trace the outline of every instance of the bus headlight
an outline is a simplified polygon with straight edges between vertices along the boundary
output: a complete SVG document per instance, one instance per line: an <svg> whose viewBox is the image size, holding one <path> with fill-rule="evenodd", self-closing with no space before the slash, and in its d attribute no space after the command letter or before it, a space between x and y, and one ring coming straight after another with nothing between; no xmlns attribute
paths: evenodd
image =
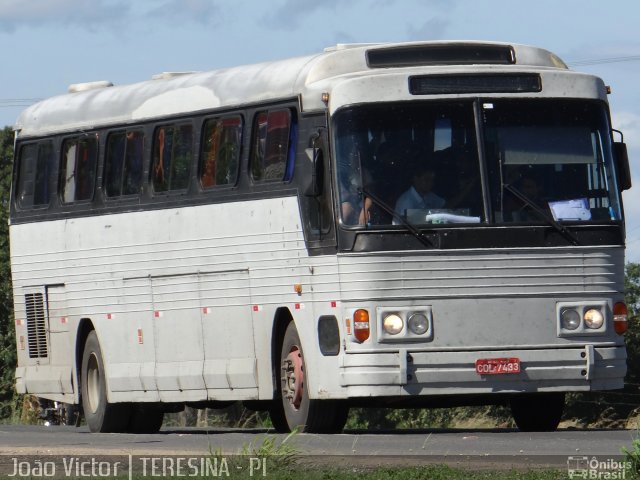
<svg viewBox="0 0 640 480"><path fill-rule="evenodd" d="M409 317L408 322L408 327L411 332L417 335L422 335L427 332L429 326L429 322L427 318L424 314L420 313L414 313Z"/></svg>
<svg viewBox="0 0 640 480"><path fill-rule="evenodd" d="M561 316L562 328L569 330L573 330L577 329L580 325L581 321L580 314L576 310L572 309L566 309L562 311Z"/></svg>
<svg viewBox="0 0 640 480"><path fill-rule="evenodd" d="M604 317L602 313L599 309L593 308L589 308L584 314L584 321L586 326L591 329L597 329L603 326L604 321Z"/></svg>
<svg viewBox="0 0 640 480"><path fill-rule="evenodd" d="M400 316L394 313L395 314L389 314L384 317L383 322L383 327L386 332L391 335L396 335L401 332L404 326L404 322Z"/></svg>

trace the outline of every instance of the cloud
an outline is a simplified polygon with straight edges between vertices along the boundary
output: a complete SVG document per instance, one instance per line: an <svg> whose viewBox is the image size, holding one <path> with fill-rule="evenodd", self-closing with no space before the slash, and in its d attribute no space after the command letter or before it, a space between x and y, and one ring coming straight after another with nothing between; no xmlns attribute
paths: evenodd
<svg viewBox="0 0 640 480"><path fill-rule="evenodd" d="M627 144L633 185L631 189L623 193L623 196L627 227L627 261L636 262L640 262L640 115L630 112L622 112L618 111L613 113L613 124L615 128L623 131L625 143Z"/></svg>
<svg viewBox="0 0 640 480"><path fill-rule="evenodd" d="M425 22L421 26L417 27L408 26L408 35L410 40L418 41L419 40L435 40L444 38L451 21L442 17L435 16Z"/></svg>
<svg viewBox="0 0 640 480"><path fill-rule="evenodd" d="M134 20L134 17L161 19L168 22L211 24L220 17L221 12L215 0L165 0L161 2L148 2L155 7L146 7L140 3L136 5L132 1L118 0L0 0L0 31L12 32L21 27L33 27L69 25L77 26L91 31L104 27L109 27Z"/></svg>
<svg viewBox="0 0 640 480"><path fill-rule="evenodd" d="M128 3L123 1L105 0L3 0L0 4L0 31L12 32L21 27L37 27L51 25L70 24L79 26L91 30L103 25L116 23L128 15L129 9Z"/></svg>
<svg viewBox="0 0 640 480"><path fill-rule="evenodd" d="M624 134L624 139L629 149L635 149L640 151L640 115L632 112L622 112L618 111L612 113L613 119L613 126Z"/></svg>
<svg viewBox="0 0 640 480"><path fill-rule="evenodd" d="M188 23L195 22L207 25L218 23L222 13L215 0L166 0L160 6L153 9L148 12L148 16L163 19L172 22L179 22Z"/></svg>
<svg viewBox="0 0 640 480"><path fill-rule="evenodd" d="M266 27L285 30L295 28L300 22L302 17L312 17L317 10L326 10L337 7L345 2L339 0L325 0L321 2L314 0L284 0L281 5L263 17L262 22ZM352 0L351 5L352 6L358 0Z"/></svg>

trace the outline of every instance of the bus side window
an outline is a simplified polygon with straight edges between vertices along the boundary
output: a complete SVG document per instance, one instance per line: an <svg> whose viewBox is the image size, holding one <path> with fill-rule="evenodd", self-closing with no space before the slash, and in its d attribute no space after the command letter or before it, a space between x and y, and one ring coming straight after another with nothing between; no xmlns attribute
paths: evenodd
<svg viewBox="0 0 640 480"><path fill-rule="evenodd" d="M235 185L238 176L243 124L242 117L238 116L207 120L204 126L202 144L202 153L200 157L200 181L203 188L208 188L216 186Z"/></svg>
<svg viewBox="0 0 640 480"><path fill-rule="evenodd" d="M17 193L18 191L17 200L19 208L26 209L39 206L44 206L49 204L49 185L50 176L53 170L53 147L51 141L41 143L25 145L20 151Z"/></svg>
<svg viewBox="0 0 640 480"><path fill-rule="evenodd" d="M289 109L276 110L259 112L256 116L254 124L250 169L252 180L256 182L283 181L289 181L293 176L293 164L295 156L295 146L297 131L296 125L292 121L292 115Z"/></svg>
<svg viewBox="0 0 640 480"><path fill-rule="evenodd" d="M63 152L60 169L60 179L59 186L61 199L65 203L92 199L94 191L95 174L97 163L97 136L88 136L78 139L74 139L66 140L63 145Z"/></svg>
<svg viewBox="0 0 640 480"><path fill-rule="evenodd" d="M317 165L316 167L319 173L324 176L324 180L321 184L321 190L318 196L305 196L304 198L309 210L308 220L309 230L313 237L321 237L329 233L331 226L331 220L332 216L331 207L331 200L328 177L328 169L326 168L325 161L324 151L320 150L317 155L316 159Z"/></svg>
<svg viewBox="0 0 640 480"><path fill-rule="evenodd" d="M159 193L174 190L183 190L187 188L189 180L190 167L192 160L193 137L191 124L162 126L157 128L154 136L153 159L150 173L154 192Z"/></svg>
<svg viewBox="0 0 640 480"><path fill-rule="evenodd" d="M114 133L108 136L105 160L104 187L107 197L115 197L140 193L142 182L143 154L144 138L142 131L127 131Z"/></svg>

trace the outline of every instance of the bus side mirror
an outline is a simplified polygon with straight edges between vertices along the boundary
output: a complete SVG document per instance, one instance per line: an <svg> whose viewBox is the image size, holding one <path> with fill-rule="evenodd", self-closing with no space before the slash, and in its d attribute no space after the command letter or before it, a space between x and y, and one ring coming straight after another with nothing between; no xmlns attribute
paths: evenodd
<svg viewBox="0 0 640 480"><path fill-rule="evenodd" d="M310 175L304 191L305 196L312 197L317 197L321 196L324 190L324 149L321 135L317 134L312 137L310 142L311 146L307 151L311 161L311 175Z"/></svg>
<svg viewBox="0 0 640 480"><path fill-rule="evenodd" d="M613 147L617 170L618 183L621 191L627 190L631 188L632 184L629 162L626 145L624 142L614 142Z"/></svg>

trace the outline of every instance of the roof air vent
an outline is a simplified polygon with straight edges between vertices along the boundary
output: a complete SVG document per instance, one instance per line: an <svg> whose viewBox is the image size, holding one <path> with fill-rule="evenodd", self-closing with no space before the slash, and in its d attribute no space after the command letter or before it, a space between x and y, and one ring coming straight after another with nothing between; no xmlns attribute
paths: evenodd
<svg viewBox="0 0 640 480"><path fill-rule="evenodd" d="M470 44L463 43L459 44L427 45L413 45L384 48L376 48L367 50L366 54L368 67L373 68L407 67L416 66L447 65L496 64L516 64L515 53L512 46L484 44Z"/></svg>
<svg viewBox="0 0 640 480"><path fill-rule="evenodd" d="M81 83L73 84L68 87L68 93L74 93L97 89L105 88L115 86L112 82L104 80L102 81L98 81Z"/></svg>
<svg viewBox="0 0 640 480"><path fill-rule="evenodd" d="M181 72L164 72L152 76L152 80L167 80L178 77L191 74L198 73L197 71L183 71Z"/></svg>

